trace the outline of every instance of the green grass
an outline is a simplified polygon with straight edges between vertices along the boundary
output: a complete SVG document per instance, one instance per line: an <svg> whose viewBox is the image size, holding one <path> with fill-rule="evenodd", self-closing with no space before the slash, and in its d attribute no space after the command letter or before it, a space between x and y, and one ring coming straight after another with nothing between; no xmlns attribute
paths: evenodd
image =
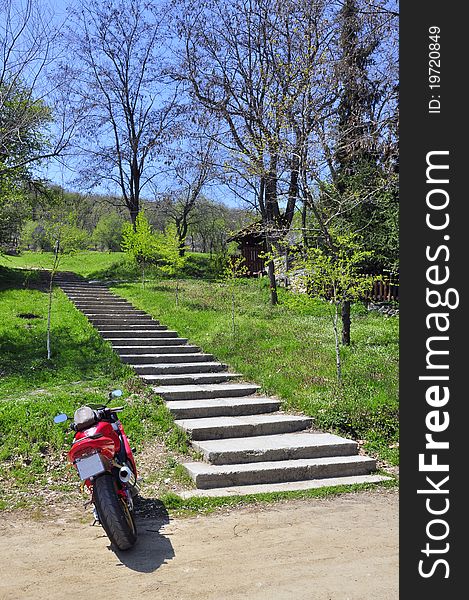
<svg viewBox="0 0 469 600"><path fill-rule="evenodd" d="M115 284L114 290L197 344L244 375L246 379L259 383L265 393L277 395L283 399L285 408L313 416L315 426L365 441L365 450L392 464L398 464L398 320L354 306L352 316L352 346L342 349L344 384L337 385L332 331L327 304L280 291L281 306L270 308L268 301L269 293L266 280L240 280L236 287L236 331L231 331L231 295L227 286L214 280L214 262L208 255L189 255L187 273L192 278L179 281L179 307L175 303L175 281L167 279L149 282L145 291L138 282L138 273L126 264L121 253L87 252L64 258L60 269L73 271L88 278L106 278L129 281ZM128 406L121 418L134 446L140 447L153 438L161 440L177 452L188 452L188 439L175 426L168 410L117 357L107 344L57 288L54 293L52 328L52 361L46 359L46 329L47 297L41 286L41 274L35 271L11 269L13 265L23 268L47 268L52 255L44 253L25 253L18 257L0 256L0 457L2 463L2 479L13 483L0 508L27 505L33 495L33 484L57 489L77 484L75 473L65 469L64 453L71 441L63 426L53 426L52 419L57 412L71 413L83 403L105 397L109 389L123 388ZM223 506L282 499L282 495L259 497L183 501L168 493L162 500L174 511L204 511ZM330 492L319 492L289 496L308 497ZM169 470L181 479L176 467L171 464ZM35 314L38 318L22 318L21 314ZM201 279L207 274L212 281Z"/></svg>
<svg viewBox="0 0 469 600"><path fill-rule="evenodd" d="M136 265L129 261L124 252L105 252L84 251L69 255L64 255L60 261L59 269L63 271L71 271L86 278L95 279L140 280L140 272ZM17 268L30 269L51 269L55 255L51 252L39 252L25 251L17 256L9 256L0 254L0 272L2 266L11 269ZM189 277L209 277L214 279L217 275L218 263L206 253L195 253L187 252L183 275ZM155 275L154 268L150 265L147 269L147 274L150 278Z"/></svg>
<svg viewBox="0 0 469 600"><path fill-rule="evenodd" d="M47 297L35 277L25 272L4 270L0 288L0 309L2 316L0 327L0 458L2 462L2 476L11 479L13 486L24 492L24 487L33 484L40 485L51 480L57 484L65 475L65 461L61 455L70 446L71 438L64 426L52 424L54 415L62 411L72 415L76 408L87 402L99 402L107 397L107 393L114 388L123 388L126 409L122 414L122 420L133 446L141 448L145 441L158 438L177 451L187 451L188 441L184 434L174 426L173 418L160 399L154 397L149 387L144 385L131 368L121 362L110 346L89 323L84 315L75 309L60 290L54 290L51 333L52 357L48 361L46 349Z"/></svg>
<svg viewBox="0 0 469 600"><path fill-rule="evenodd" d="M72 271L84 277L90 277L94 276L99 277L104 273L115 271L122 268L125 262L125 254L122 252L102 252L84 251L69 255L64 255L61 259L59 267L61 271ZM26 251L17 256L12 256L0 255L0 265L12 269L16 268L37 269L51 269L55 255L51 252L38 252Z"/></svg>
<svg viewBox="0 0 469 600"><path fill-rule="evenodd" d="M186 280L179 283L179 306L175 302L175 281L162 281L147 285L145 290L138 284L117 284L113 289L139 307L147 311L164 323L231 366L233 370L242 373L246 379L260 384L263 392L280 396L286 409L303 412L313 417L317 428L338 432L366 442L365 449L392 464L398 464L398 319L385 317L375 312L368 313L361 305L354 307L352 317L352 345L342 349L344 382L341 386L336 381L334 344L328 304L321 301L301 301L280 289L281 305L269 307L267 282L263 280L240 280L236 288L236 327L234 335L231 326L231 295L225 284L198 280Z"/></svg>
<svg viewBox="0 0 469 600"><path fill-rule="evenodd" d="M326 498L335 496L339 494L347 494L375 490L377 484L354 484L346 486L342 485L298 491L278 492L254 494L243 496L219 497L196 497L184 499L174 493L167 493L161 497L161 501L167 510L174 514L181 516L189 516L200 513L209 514L218 509L230 508L255 504L259 505L279 502L287 500L307 500L313 498ZM396 488L398 484L394 478L380 483L380 487L388 489Z"/></svg>

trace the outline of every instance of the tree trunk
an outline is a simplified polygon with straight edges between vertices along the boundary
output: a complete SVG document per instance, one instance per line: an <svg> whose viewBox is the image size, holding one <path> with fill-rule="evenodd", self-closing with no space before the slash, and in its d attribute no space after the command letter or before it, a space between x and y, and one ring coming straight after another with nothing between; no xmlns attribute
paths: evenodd
<svg viewBox="0 0 469 600"><path fill-rule="evenodd" d="M51 272L49 286L49 298L48 305L47 328L47 359L50 360L51 358L51 344L50 340L51 322L52 297L53 289L53 283L54 271L52 270Z"/></svg>
<svg viewBox="0 0 469 600"><path fill-rule="evenodd" d="M60 257L59 253L60 249L59 241L57 241L55 245L54 251L55 253L54 260L50 275L49 288L48 314L47 317L47 339L46 343L47 347L47 359L50 360L51 358L51 312L52 308L53 286L53 280L56 273L58 269Z"/></svg>
<svg viewBox="0 0 469 600"><path fill-rule="evenodd" d="M277 284L276 283L275 269L273 261L271 260L268 265L268 272L270 287L270 304L273 306L278 304Z"/></svg>
<svg viewBox="0 0 469 600"><path fill-rule="evenodd" d="M336 362L337 381L342 384L341 360L340 353L339 334L338 329L338 316L339 306L336 302L335 309L333 319L333 325L335 340Z"/></svg>
<svg viewBox="0 0 469 600"><path fill-rule="evenodd" d="M233 336L235 333L235 296L234 289L232 289L232 332Z"/></svg>
<svg viewBox="0 0 469 600"><path fill-rule="evenodd" d="M342 345L346 346L350 345L350 332L351 320L350 316L351 306L351 301L344 301L341 308L342 326Z"/></svg>
<svg viewBox="0 0 469 600"><path fill-rule="evenodd" d="M133 207L129 209L129 210L131 222L135 232L136 229L136 220L139 212L138 207Z"/></svg>

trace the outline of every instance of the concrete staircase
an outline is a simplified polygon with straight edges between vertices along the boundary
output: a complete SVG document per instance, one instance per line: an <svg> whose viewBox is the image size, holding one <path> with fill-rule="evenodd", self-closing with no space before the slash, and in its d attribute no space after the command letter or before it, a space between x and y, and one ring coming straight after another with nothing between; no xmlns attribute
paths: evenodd
<svg viewBox="0 0 469 600"><path fill-rule="evenodd" d="M58 274L56 281L74 304L112 345L122 361L129 364L163 399L174 416L176 424L190 435L194 446L203 456L205 462L191 462L183 464L198 488L182 494L188 496L227 496L276 491L299 490L336 485L382 481L389 478L373 474L377 466L373 459L358 454L357 443L334 435L311 430L312 418L281 412L279 399L260 395L256 385L239 381L241 374L228 372L228 367L161 324L146 313L133 307L129 302L112 294L104 284L83 281L73 274Z"/></svg>

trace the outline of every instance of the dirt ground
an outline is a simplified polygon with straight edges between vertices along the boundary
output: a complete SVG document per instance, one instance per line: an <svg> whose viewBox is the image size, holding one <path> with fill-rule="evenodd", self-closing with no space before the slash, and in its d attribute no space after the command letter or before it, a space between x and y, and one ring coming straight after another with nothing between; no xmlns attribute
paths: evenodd
<svg viewBox="0 0 469 600"><path fill-rule="evenodd" d="M377 491L347 494L327 499L314 499L232 509L209 515L170 519L166 517L138 519L139 539L134 549L116 554L110 548L108 540L100 527L90 527L90 520L72 510L45 518L17 514L4 515L0 528L0 600L60 600L85 594L89 598L127 599L132 598L178 600L398 600L398 494L394 489Z"/></svg>

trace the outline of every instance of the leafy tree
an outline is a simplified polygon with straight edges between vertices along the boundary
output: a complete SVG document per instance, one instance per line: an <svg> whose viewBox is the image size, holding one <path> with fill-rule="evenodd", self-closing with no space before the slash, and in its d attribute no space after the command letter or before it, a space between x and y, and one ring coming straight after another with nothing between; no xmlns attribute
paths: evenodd
<svg viewBox="0 0 469 600"><path fill-rule="evenodd" d="M101 216L97 223L92 235L93 242L102 249L106 249L110 251L116 251L120 250L122 242L122 235L124 223L124 219L114 211L109 214Z"/></svg>
<svg viewBox="0 0 469 600"><path fill-rule="evenodd" d="M168 224L163 233L156 233L159 253L158 264L160 271L168 275L176 278L176 288L175 293L176 305L179 305L179 275L186 261L185 251L181 255L181 240L176 225Z"/></svg>
<svg viewBox="0 0 469 600"><path fill-rule="evenodd" d="M20 243L21 249L36 250L40 249L45 250L46 234L41 224L37 221L29 219L25 222L21 230Z"/></svg>
<svg viewBox="0 0 469 600"><path fill-rule="evenodd" d="M148 263L155 259L158 254L158 247L157 240L149 223L144 211L140 211L136 218L134 227L129 223L124 223L122 234L122 250L141 268L142 282L142 287L145 288L145 270Z"/></svg>

